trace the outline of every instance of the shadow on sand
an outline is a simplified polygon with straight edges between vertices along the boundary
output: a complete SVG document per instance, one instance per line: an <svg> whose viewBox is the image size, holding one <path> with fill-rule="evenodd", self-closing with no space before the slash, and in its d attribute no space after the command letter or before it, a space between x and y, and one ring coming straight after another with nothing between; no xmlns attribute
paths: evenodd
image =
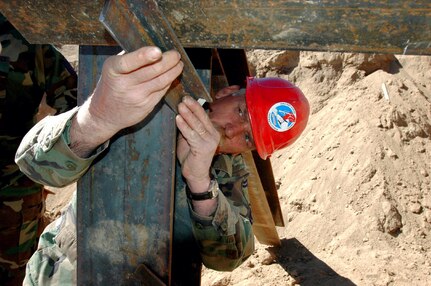
<svg viewBox="0 0 431 286"><path fill-rule="evenodd" d="M295 278L299 285L304 286L352 286L357 285L348 279L339 275L335 271L322 261L315 256L295 238L290 239L281 239L281 246L268 248L268 251L274 254L278 263L284 268L289 275Z"/></svg>

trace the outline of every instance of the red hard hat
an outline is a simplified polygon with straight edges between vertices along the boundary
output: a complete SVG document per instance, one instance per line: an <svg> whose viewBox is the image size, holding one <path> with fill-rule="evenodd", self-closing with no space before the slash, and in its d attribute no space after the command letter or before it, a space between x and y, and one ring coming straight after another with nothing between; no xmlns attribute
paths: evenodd
<svg viewBox="0 0 431 286"><path fill-rule="evenodd" d="M258 154L264 160L274 152L290 145L301 135L307 124L310 110L308 101L299 88L288 81L280 78L259 78L247 77L246 102L254 140Z"/></svg>

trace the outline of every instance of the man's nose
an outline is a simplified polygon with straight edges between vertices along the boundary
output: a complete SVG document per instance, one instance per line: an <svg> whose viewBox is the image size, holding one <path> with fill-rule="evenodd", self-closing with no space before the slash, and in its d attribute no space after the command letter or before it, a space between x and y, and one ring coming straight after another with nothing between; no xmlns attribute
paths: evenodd
<svg viewBox="0 0 431 286"><path fill-rule="evenodd" d="M226 137L230 139L233 138L238 135L243 133L245 129L245 124L243 123L240 123L236 124L227 124L225 127L225 133Z"/></svg>

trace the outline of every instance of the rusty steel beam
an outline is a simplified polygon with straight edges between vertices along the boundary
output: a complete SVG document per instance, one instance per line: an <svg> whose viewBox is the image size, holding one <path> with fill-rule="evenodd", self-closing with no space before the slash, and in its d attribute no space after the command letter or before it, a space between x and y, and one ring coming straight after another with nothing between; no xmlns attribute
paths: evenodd
<svg viewBox="0 0 431 286"><path fill-rule="evenodd" d="M327 51L363 52L431 55L431 2L427 0L408 1L402 0L385 1L351 0L325 0L321 1L273 0L265 1L255 0L247 1L243 0L219 1L159 0L159 6L184 47L285 49ZM111 45L115 43L98 20L104 1L100 0L53 1L49 0L17 0L13 1L0 1L0 9L26 38L33 43Z"/></svg>
<svg viewBox="0 0 431 286"><path fill-rule="evenodd" d="M280 246L281 242L277 232L276 227L268 201L266 197L266 193L263 188L260 177L251 152L244 152L243 157L250 171L250 174L248 180L248 192L250 203L252 209L253 223L252 225L254 234L260 243L268 245Z"/></svg>
<svg viewBox="0 0 431 286"><path fill-rule="evenodd" d="M104 0L75 0L71 1L47 0L21 0L7 1L0 1L0 11L20 32L30 43L72 44L89 45L117 45L117 44L99 21L99 15L103 6Z"/></svg>

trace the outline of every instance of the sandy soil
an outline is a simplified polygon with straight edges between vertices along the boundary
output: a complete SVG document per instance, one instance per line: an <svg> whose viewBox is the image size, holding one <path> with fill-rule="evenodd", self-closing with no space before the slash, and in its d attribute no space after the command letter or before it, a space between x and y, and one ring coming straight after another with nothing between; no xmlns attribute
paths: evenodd
<svg viewBox="0 0 431 286"><path fill-rule="evenodd" d="M431 285L431 121L431 57L336 53L273 51L248 51L250 63L258 76L280 76L297 84L308 98L312 108L309 124L303 135L295 144L271 158L286 227L277 229L282 242L281 248L257 244L255 254L235 271L225 273L204 269L201 284L212 286L245 285ZM54 217L70 197L72 188L47 197L47 211ZM68 57L76 57L76 47L64 47Z"/></svg>
<svg viewBox="0 0 431 286"><path fill-rule="evenodd" d="M257 245L256 254L234 272L222 274L206 269L203 276L203 285L221 286L226 285L431 285L431 236L431 187L429 174L431 169L431 57L330 53L271 51L253 51L248 54L258 76L279 76L295 82L309 98L312 108L309 124L303 136L295 144L271 158L275 177L279 185L279 196L286 227L277 229L283 244L280 248Z"/></svg>

